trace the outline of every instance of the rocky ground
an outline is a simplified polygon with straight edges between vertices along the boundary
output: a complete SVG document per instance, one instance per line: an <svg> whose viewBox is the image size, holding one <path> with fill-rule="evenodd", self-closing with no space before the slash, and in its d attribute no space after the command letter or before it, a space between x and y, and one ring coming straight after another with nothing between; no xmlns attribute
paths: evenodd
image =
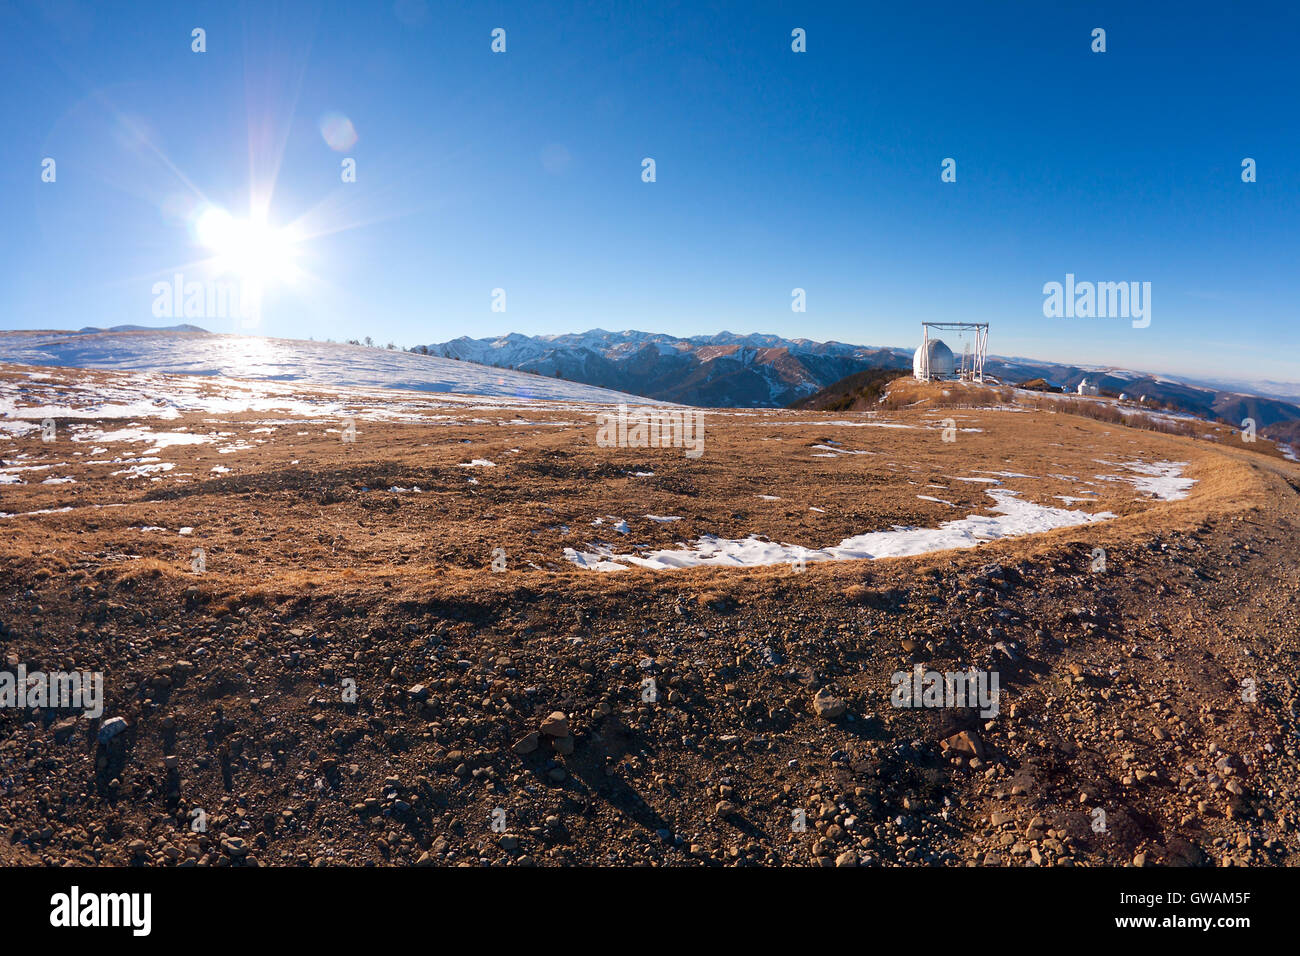
<svg viewBox="0 0 1300 956"><path fill-rule="evenodd" d="M594 449L586 411L549 413L577 424L502 432L506 412L475 412L481 423L377 422L344 459L316 421L300 441L253 447L257 416L227 416L218 427L251 447L219 459L231 472L209 473L203 445L167 447L188 482L107 476L20 429L4 447L5 462L67 462L72 484L0 486L0 576L0 638L6 670L102 670L109 702L98 721L48 709L0 709L0 861L12 864L197 865L1285 865L1300 859L1296 689L1300 468L1241 444L1173 437L1045 413L966 409L958 449L925 446L927 411L899 414L917 433L831 424L861 413L771 419L757 433L747 417L713 421L704 482L676 452ZM656 546L706 532L798 535L819 545L893 521L932 525L946 513L914 513L917 487L955 469L1034 474L1124 454L1185 461L1197 484L1187 500L1154 504L1109 484L1100 490L1115 520L912 558L734 569L580 571L558 555L592 514L681 514L697 525L690 532L647 527L638 535ZM1000 713L891 706L891 675L919 664L932 670L996 669L1001 681ZM459 466L492 442L518 449L519 467L483 469L472 487ZM420 462L429 497L367 496L375 475L398 481ZM875 454L824 459L790 454L831 438ZM978 492L949 488L959 514L981 507ZM165 428L199 430L212 412L188 412ZM816 497L831 517L819 530L802 507ZM194 540L212 552L205 574L189 565ZM493 574L488 549L503 540L511 560ZM650 491L620 476L638 468L655 473Z"/></svg>

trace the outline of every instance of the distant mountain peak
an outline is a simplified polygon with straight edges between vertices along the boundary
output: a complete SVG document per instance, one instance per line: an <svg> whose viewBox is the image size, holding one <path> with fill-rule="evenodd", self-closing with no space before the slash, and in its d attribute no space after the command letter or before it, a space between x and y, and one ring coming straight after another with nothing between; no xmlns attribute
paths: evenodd
<svg viewBox="0 0 1300 956"><path fill-rule="evenodd" d="M735 333L728 330L686 337L628 329L616 333L597 327L584 332L531 336L515 333L480 339L463 337L428 348L430 353L643 395L660 400L710 407L768 407L789 405L847 377L872 369L911 367L913 350L786 338L772 333ZM1255 398L1179 378L1106 366L1075 366L1029 359L989 356L985 371L1009 383L1040 379L1054 386L1074 389L1085 376L1104 392L1146 395L1150 400L1209 418L1219 417L1239 421L1247 406L1259 427L1300 418L1300 407L1275 398Z"/></svg>
<svg viewBox="0 0 1300 956"><path fill-rule="evenodd" d="M180 324L176 325L160 327L133 325L118 325L106 328L87 326L77 330L77 334L92 334L130 332L184 332L208 334L208 330L191 324Z"/></svg>

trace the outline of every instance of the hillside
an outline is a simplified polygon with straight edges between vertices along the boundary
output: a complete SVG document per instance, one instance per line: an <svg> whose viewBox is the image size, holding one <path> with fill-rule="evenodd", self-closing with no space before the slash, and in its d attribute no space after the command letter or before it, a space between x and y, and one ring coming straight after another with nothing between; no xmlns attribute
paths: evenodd
<svg viewBox="0 0 1300 956"><path fill-rule="evenodd" d="M898 378L910 375L910 371L894 368L873 368L854 373L829 385L815 393L791 403L790 408L795 409L826 411L862 411L876 408L890 383Z"/></svg>
<svg viewBox="0 0 1300 956"><path fill-rule="evenodd" d="M1067 413L1046 397L902 383L899 407L883 411L706 411L703 456L692 460L679 448L601 447L596 405L204 377L8 366L0 369L0 638L7 667L103 673L103 716L9 707L0 711L7 863L189 866L654 864L708 866L1295 864L1300 782L1295 771L1297 618L1300 467L1209 424L1193 439ZM998 675L997 708L899 706L896 686L915 671Z"/></svg>
<svg viewBox="0 0 1300 956"><path fill-rule="evenodd" d="M407 389L527 399L545 399L593 402L644 402L636 396L583 384L408 352L324 342L216 334L183 328L173 329L62 332L58 331L0 331L0 363L225 377L274 382Z"/></svg>
<svg viewBox="0 0 1300 956"><path fill-rule="evenodd" d="M1300 421L1287 421L1270 426L1260 430L1260 434L1282 445L1287 446L1287 453L1293 458L1300 449Z"/></svg>

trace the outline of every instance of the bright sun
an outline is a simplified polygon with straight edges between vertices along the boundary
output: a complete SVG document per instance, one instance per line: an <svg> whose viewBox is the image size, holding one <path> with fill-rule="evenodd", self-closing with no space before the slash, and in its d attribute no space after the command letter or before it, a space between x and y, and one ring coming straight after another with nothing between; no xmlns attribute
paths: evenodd
<svg viewBox="0 0 1300 956"><path fill-rule="evenodd" d="M263 219L236 219L220 207L209 207L198 218L194 226L197 240L214 253L214 265L219 272L233 274L245 281L262 284L272 280L292 282L299 272L295 262L299 238L289 229L274 229Z"/></svg>

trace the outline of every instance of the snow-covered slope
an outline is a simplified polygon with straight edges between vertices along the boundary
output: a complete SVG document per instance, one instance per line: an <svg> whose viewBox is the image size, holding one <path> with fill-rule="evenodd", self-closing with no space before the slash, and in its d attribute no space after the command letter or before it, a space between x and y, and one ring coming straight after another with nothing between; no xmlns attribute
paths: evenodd
<svg viewBox="0 0 1300 956"><path fill-rule="evenodd" d="M646 403L645 399L600 387L434 356L333 343L163 330L84 333L41 331L0 332L0 361L33 365L169 373L342 386L367 386L544 400Z"/></svg>
<svg viewBox="0 0 1300 956"><path fill-rule="evenodd" d="M630 330L618 332L594 329L582 333L530 336L514 333L493 338L474 339L465 337L426 347L433 354L548 375L558 373L568 379L605 387L630 389L663 400L710 407L780 407L864 367L910 364L911 352L848 345L837 342L822 343L763 334L742 335L724 332L687 338Z"/></svg>

